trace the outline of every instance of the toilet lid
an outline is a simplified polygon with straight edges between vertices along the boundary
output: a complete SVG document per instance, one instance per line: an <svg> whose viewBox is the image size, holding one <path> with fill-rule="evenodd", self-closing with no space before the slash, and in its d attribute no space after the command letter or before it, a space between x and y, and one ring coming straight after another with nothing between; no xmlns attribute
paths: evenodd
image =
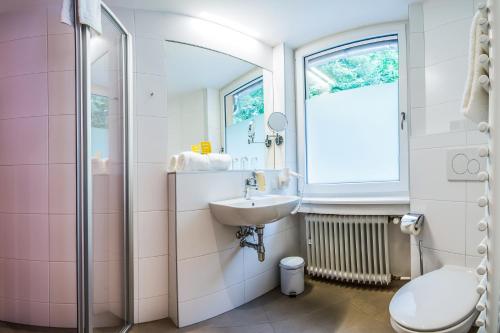
<svg viewBox="0 0 500 333"><path fill-rule="evenodd" d="M400 325L409 329L419 331L434 331L444 329L453 326L469 317L474 310L479 298L476 288L478 280L475 274L469 269L457 266L445 266L440 269L423 275L409 282L396 292L390 303L389 309L391 317Z"/></svg>

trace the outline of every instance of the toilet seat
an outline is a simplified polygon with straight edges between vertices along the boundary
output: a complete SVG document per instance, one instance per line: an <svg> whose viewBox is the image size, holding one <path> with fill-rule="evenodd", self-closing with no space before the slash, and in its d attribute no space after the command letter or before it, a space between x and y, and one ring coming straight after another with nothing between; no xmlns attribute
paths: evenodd
<svg viewBox="0 0 500 333"><path fill-rule="evenodd" d="M445 266L440 269L423 275L411 281L398 290L392 299L389 308L392 323L402 328L404 332L456 332L451 329L455 326L459 326L476 314L475 306L480 298L475 289L479 280L471 269L459 266Z"/></svg>

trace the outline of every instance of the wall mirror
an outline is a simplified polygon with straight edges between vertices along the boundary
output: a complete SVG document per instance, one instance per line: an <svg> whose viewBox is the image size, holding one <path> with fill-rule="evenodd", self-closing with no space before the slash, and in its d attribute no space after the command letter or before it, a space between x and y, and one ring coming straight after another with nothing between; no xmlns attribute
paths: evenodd
<svg viewBox="0 0 500 333"><path fill-rule="evenodd" d="M168 139L168 157L184 151L191 150L191 146L203 141L210 141L213 152L223 152L231 155L233 162L233 169L253 169L274 168L274 149L265 145L266 136L270 131L266 125L269 117L273 112L273 82L272 72L232 56L197 46L177 42L165 41L165 48L167 105L169 118Z"/></svg>

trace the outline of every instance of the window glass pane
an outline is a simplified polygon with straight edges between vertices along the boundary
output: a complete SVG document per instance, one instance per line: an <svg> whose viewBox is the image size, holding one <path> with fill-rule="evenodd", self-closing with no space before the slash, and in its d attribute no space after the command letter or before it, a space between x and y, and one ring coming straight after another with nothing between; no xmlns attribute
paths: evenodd
<svg viewBox="0 0 500 333"><path fill-rule="evenodd" d="M329 50L306 58L305 66L306 78L306 129L307 151L307 171L308 183L330 184L341 183L382 182L399 180L399 91L398 84L399 74L397 40L397 36L364 42L360 45L348 45L341 48Z"/></svg>
<svg viewBox="0 0 500 333"><path fill-rule="evenodd" d="M96 94L91 94L91 134L94 139L92 141L92 157L103 158L108 158L109 156L108 129L109 127L108 123L109 109L109 97Z"/></svg>
<svg viewBox="0 0 500 333"><path fill-rule="evenodd" d="M248 140L249 136L249 127L252 127L255 132L255 141L261 141L265 138L264 117L264 96L263 77L259 77L249 82L248 82L224 97L225 104L226 126L226 152L234 158L239 159L239 165L235 165L235 168L265 168L265 163L266 149L265 145L261 143L249 144Z"/></svg>

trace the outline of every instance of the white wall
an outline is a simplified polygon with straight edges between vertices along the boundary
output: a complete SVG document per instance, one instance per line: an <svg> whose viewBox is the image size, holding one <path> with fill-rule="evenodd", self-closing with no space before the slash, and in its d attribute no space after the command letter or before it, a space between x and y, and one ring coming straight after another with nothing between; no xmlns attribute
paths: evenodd
<svg viewBox="0 0 500 333"><path fill-rule="evenodd" d="M299 247L299 230L296 216L291 216L266 226L264 232L264 239L266 250L266 260L259 263L255 249L241 248L235 234L238 228L222 225L211 215L208 202L243 196L245 179L252 175L249 171L229 171L222 172L169 173L169 199L170 265L169 273L171 318L181 327L195 323L215 316L239 306L269 291L279 285L279 260L285 256L298 255ZM266 171L267 193L282 192L277 187L278 171Z"/></svg>
<svg viewBox="0 0 500 333"><path fill-rule="evenodd" d="M176 14L115 8L111 8L133 36L135 68L134 97L135 130L134 141L135 180L134 205L134 278L135 322L144 322L167 317L169 313L168 304L168 257L167 170L167 160L169 149L183 143L176 137L172 138L167 134L174 130L179 121L179 114L169 112L166 90L166 77L163 47L165 39L193 44L229 54L268 69L272 69L272 48L259 41L227 28L201 20Z"/></svg>
<svg viewBox="0 0 500 333"><path fill-rule="evenodd" d="M486 143L486 137L479 133L473 124L462 116L460 105L466 77L468 44L468 34L475 6L474 0L433 0L411 5L409 14L410 22L410 61L411 127L410 150L410 176L411 210L427 215L420 239L424 241L424 267L426 272L447 264L465 265L475 267L480 260L475 248L484 235L477 230L476 224L482 216L482 210L476 204L477 198L483 194L484 184L479 182L448 181L446 174L446 150L451 147L475 146ZM419 266L416 239L412 237L412 276L418 275Z"/></svg>

